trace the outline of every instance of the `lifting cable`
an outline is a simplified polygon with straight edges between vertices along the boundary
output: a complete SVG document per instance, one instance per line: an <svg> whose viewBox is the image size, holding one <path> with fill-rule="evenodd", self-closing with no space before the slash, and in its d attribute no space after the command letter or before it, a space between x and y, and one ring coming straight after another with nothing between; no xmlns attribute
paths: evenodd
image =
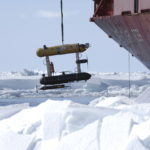
<svg viewBox="0 0 150 150"><path fill-rule="evenodd" d="M62 44L64 44L64 29L63 16L63 0L60 0L61 14L61 34L62 40Z"/></svg>
<svg viewBox="0 0 150 150"><path fill-rule="evenodd" d="M131 96L131 63L130 56L130 52L128 52L128 87L129 91L128 92L129 96L128 94L129 100Z"/></svg>

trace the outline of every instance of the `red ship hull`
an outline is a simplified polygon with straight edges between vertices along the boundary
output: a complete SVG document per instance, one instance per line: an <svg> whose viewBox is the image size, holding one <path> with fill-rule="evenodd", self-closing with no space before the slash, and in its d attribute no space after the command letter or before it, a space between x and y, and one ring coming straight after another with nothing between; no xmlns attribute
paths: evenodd
<svg viewBox="0 0 150 150"><path fill-rule="evenodd" d="M126 49L133 55L143 63L146 67L150 69L150 13L148 12L144 13L141 13L121 15L110 15L105 16L95 15L91 20L95 22L97 26L99 26L104 32L108 34L108 36L115 40L120 46L125 48Z"/></svg>

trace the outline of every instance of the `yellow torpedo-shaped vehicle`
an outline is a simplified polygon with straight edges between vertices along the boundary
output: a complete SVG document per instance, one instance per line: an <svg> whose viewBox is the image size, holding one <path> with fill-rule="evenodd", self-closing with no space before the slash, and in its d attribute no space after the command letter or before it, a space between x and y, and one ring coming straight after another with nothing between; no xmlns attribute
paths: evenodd
<svg viewBox="0 0 150 150"><path fill-rule="evenodd" d="M87 49L89 48L89 43L85 43L87 44L66 44L58 46L50 47L46 47L46 46L43 48L39 48L36 53L38 54L36 55L40 57L49 56L59 55L73 53L83 52Z"/></svg>

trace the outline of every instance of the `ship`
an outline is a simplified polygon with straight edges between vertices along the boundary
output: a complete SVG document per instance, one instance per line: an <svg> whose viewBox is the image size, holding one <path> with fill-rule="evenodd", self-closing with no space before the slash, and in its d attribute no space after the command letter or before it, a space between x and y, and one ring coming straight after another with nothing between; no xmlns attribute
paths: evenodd
<svg viewBox="0 0 150 150"><path fill-rule="evenodd" d="M150 69L150 0L94 0L94 15L89 20L93 22L108 35L109 38L111 38L117 42L120 46L121 47L123 47L140 61L149 69Z"/></svg>

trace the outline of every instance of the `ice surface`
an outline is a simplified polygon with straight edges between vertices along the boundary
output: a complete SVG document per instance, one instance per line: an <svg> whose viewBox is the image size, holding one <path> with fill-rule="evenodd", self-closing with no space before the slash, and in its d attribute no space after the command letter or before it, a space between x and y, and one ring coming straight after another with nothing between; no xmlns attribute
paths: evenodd
<svg viewBox="0 0 150 150"><path fill-rule="evenodd" d="M0 130L5 131L0 134L0 141L3 140L4 142L0 144L0 148L3 147L3 149L9 150L10 147L5 143L7 143L6 139L9 140L9 136L15 138L14 142L19 143L17 142L23 143L24 148L28 150L29 148L35 150L46 150L50 148L50 146L54 150L107 150L111 149L118 150L129 150L132 148L136 149L136 144L138 144L141 149L145 150L149 148L150 138L149 126L150 124L150 116L148 111L146 111L143 117L137 108L137 113L135 107L141 107L142 107L141 111L149 109L145 105L139 104L136 106L136 104L131 104L129 109L129 106L118 109L114 108L110 108L106 105L102 107L98 106L94 106L79 104L69 101L56 101L50 100L43 103L38 106L32 108L26 108L14 115L9 118L4 119L0 121ZM140 139L141 140L137 140L136 137ZM110 101L105 99L104 101ZM18 142L18 138L20 139ZM133 109L130 108L133 107Z"/></svg>
<svg viewBox="0 0 150 150"><path fill-rule="evenodd" d="M140 95L139 96L136 100L138 103L149 103L150 101L150 87L148 88Z"/></svg>
<svg viewBox="0 0 150 150"><path fill-rule="evenodd" d="M39 80L41 76L42 72L25 70L24 71L19 73L15 72L0 72L0 98L11 98L38 97L44 97L49 98L47 97L59 98L63 97L67 98L72 97L86 97L84 96L91 97L99 97L103 96L107 97L114 96L128 96L129 94L128 84L129 84L128 78L128 74L122 73L97 73L93 74L92 78L86 82L77 82L66 84L66 85L70 87L63 89L57 89L49 91L39 91L39 93L36 92L36 85L39 85ZM137 97L144 91L148 88L150 87L150 74L146 73L132 73L131 76L131 97Z"/></svg>
<svg viewBox="0 0 150 150"><path fill-rule="evenodd" d="M145 147L144 147L142 143L138 137L137 137L133 139L132 139L127 146L125 150L150 150L148 149Z"/></svg>
<svg viewBox="0 0 150 150"><path fill-rule="evenodd" d="M101 149L104 150L124 150L128 142L129 134L130 136L130 131L132 130L133 120L134 116L130 113L119 113L116 115L104 118L102 125L101 132L100 140L101 142ZM109 143L111 144L108 144Z"/></svg>
<svg viewBox="0 0 150 150"><path fill-rule="evenodd" d="M29 106L29 104L17 104L19 105L15 104L17 105L10 105L3 107L1 105L0 110L0 120L5 119L15 114L16 113L17 113L23 109L30 107Z"/></svg>
<svg viewBox="0 0 150 150"><path fill-rule="evenodd" d="M131 96L129 100L128 95L129 95L128 82L128 74L122 73L97 73L87 82L82 82L67 84L71 87L64 89L60 89L36 93L35 88L36 84L37 84L41 74L37 71L24 70L23 72L19 73L15 72L5 73L0 73L0 105L6 100L2 98L7 98L6 101L7 106L0 106L0 150L50 150L48 149L55 150L150 150L150 103L149 99L150 77L149 73L133 73L131 77ZM10 105L12 98L21 98L22 102L23 103L27 102L28 97L28 102L37 100L40 104L36 106L32 107L28 104L16 104ZM41 97L46 97L47 101L38 100ZM144 91L143 95L139 95Z"/></svg>
<svg viewBox="0 0 150 150"><path fill-rule="evenodd" d="M73 133L63 138L60 142L57 148L57 150L71 150L69 149L74 150L99 150L100 146L99 148L100 141L99 140L100 127L101 125L99 121L96 121L84 127L83 129ZM76 139L73 138L76 137ZM75 146L72 146L73 145Z"/></svg>

